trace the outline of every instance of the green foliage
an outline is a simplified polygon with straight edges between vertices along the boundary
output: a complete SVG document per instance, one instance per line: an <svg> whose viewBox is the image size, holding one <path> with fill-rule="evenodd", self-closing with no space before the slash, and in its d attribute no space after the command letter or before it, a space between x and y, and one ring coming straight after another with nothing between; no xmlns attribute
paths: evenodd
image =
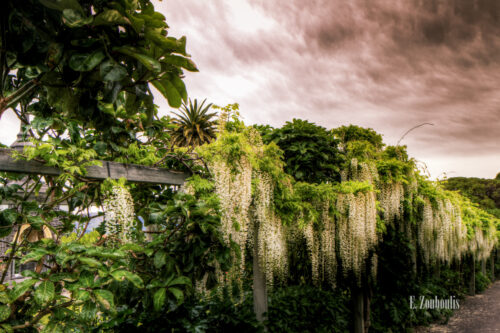
<svg viewBox="0 0 500 333"><path fill-rule="evenodd" d="M163 15L155 11L151 1L120 0L116 2L94 1L29 1L19 3L11 1L4 2L4 12L10 15L1 15L1 32L0 115L7 109L35 98L39 100L29 105L30 112L47 117L58 114L85 124L105 129L112 126L114 115L110 110L118 108L120 97L125 101L128 116L141 115L142 124L149 125L155 113L149 82L165 96L172 107L179 107L188 97L182 78L183 70L198 71L186 52L186 38L166 37L168 28Z"/></svg>
<svg viewBox="0 0 500 333"><path fill-rule="evenodd" d="M491 282L489 278L481 273L482 272L476 272L475 277L475 288L476 292L480 293L487 289L490 286Z"/></svg>
<svg viewBox="0 0 500 333"><path fill-rule="evenodd" d="M264 137L265 142L275 142L284 153L285 171L299 181L305 181L314 183L327 182L335 182L340 180L340 165L342 157L337 148L338 142L326 129L305 120L293 119L292 122L287 122L283 127L276 129L270 134Z"/></svg>
<svg viewBox="0 0 500 333"><path fill-rule="evenodd" d="M332 134L337 138L345 145L351 142L358 141L363 141L367 142L372 146L379 152L384 146L382 136L370 128L364 128L354 125L350 125L348 126L342 126L338 128L331 130Z"/></svg>
<svg viewBox="0 0 500 333"><path fill-rule="evenodd" d="M351 313L348 308L349 302L349 294L342 290L328 291L319 289L311 286L304 285L302 286L293 286L277 290L271 295L270 299L268 316L269 320L265 323L269 332L347 332L351 331Z"/></svg>
<svg viewBox="0 0 500 333"><path fill-rule="evenodd" d="M472 178L458 177L450 178L443 182L444 188L451 190L458 191L463 195L469 198L474 202L480 205L484 209L499 218L500 218L500 180L498 177L494 179L488 179Z"/></svg>

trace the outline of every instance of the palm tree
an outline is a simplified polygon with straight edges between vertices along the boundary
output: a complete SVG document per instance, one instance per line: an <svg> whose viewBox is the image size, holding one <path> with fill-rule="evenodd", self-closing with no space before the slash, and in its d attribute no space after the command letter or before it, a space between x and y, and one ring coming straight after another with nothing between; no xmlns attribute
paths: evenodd
<svg viewBox="0 0 500 333"><path fill-rule="evenodd" d="M183 102L180 113L173 113L177 116L173 120L173 124L178 125L171 132L172 144L180 146L188 146L195 147L209 142L216 137L216 120L212 118L216 117L216 113L207 113L212 105L211 103L204 107L205 100L198 106L198 100L194 99L194 104L189 98L189 105Z"/></svg>

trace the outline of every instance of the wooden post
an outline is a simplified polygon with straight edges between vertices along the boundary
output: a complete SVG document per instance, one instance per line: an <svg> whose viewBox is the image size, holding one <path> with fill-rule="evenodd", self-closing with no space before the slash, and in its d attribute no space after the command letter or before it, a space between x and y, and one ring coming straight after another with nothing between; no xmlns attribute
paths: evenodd
<svg viewBox="0 0 500 333"><path fill-rule="evenodd" d="M473 253L472 255L472 259L471 272L471 276L469 282L469 295L474 296L475 294L475 258Z"/></svg>
<svg viewBox="0 0 500 333"><path fill-rule="evenodd" d="M364 324L365 332L368 332L371 325L371 297L372 293L371 288L367 288L367 290L364 294L364 320L365 320Z"/></svg>
<svg viewBox="0 0 500 333"><path fill-rule="evenodd" d="M264 315L268 310L267 290L266 285L266 281L264 273L261 269L259 262L258 249L258 228L256 227L254 231L254 239L253 262L253 292L254 312L258 321L261 322L265 319Z"/></svg>
<svg viewBox="0 0 500 333"><path fill-rule="evenodd" d="M352 293L353 308L354 320L354 328L353 333L364 333L365 329L364 316L365 316L364 309L364 294L362 288L354 287Z"/></svg>
<svg viewBox="0 0 500 333"><path fill-rule="evenodd" d="M492 282L494 282L496 280L495 273L495 250L493 250L490 256L490 269L492 278Z"/></svg>

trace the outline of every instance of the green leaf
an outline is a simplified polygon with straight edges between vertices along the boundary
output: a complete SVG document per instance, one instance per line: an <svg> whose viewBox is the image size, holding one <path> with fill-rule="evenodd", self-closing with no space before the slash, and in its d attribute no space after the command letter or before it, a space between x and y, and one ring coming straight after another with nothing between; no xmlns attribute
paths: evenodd
<svg viewBox="0 0 500 333"><path fill-rule="evenodd" d="M176 55L165 55L163 60L161 61L175 66L184 68L189 71L195 72L199 71L196 65L191 59Z"/></svg>
<svg viewBox="0 0 500 333"><path fill-rule="evenodd" d="M166 290L165 288L161 288L156 291L153 297L153 302L154 308L156 311L160 311L162 308L165 302L166 298Z"/></svg>
<svg viewBox="0 0 500 333"><path fill-rule="evenodd" d="M80 274L79 281L83 286L88 288L94 286L95 276L92 272L86 271L85 271Z"/></svg>
<svg viewBox="0 0 500 333"><path fill-rule="evenodd" d="M39 274L34 271L29 270L25 270L21 272L21 275L24 277L30 277L36 279L38 279L40 276L40 274Z"/></svg>
<svg viewBox="0 0 500 333"><path fill-rule="evenodd" d="M78 260L84 264L88 265L88 266L96 268L102 266L102 264L97 260L93 258L83 257L79 257Z"/></svg>
<svg viewBox="0 0 500 333"><path fill-rule="evenodd" d="M29 279L23 281L18 284L10 291L9 296L12 302L16 300L27 292L34 284L38 282L38 280L33 279Z"/></svg>
<svg viewBox="0 0 500 333"><path fill-rule="evenodd" d="M78 71L89 71L93 69L105 58L105 54L101 50L97 50L91 53L79 54L74 54L70 57L69 61L69 65L73 70Z"/></svg>
<svg viewBox="0 0 500 333"><path fill-rule="evenodd" d="M35 289L34 296L35 301L39 304L42 305L52 300L55 296L55 289L54 284L50 281L44 281Z"/></svg>
<svg viewBox="0 0 500 333"><path fill-rule="evenodd" d="M72 243L68 245L68 249L71 251L75 253L81 253L86 251L88 249L84 245L76 243Z"/></svg>
<svg viewBox="0 0 500 333"><path fill-rule="evenodd" d="M127 244L126 244L122 246L121 246L119 250L123 250L123 251L127 250L131 250L131 251L140 253L144 251L144 248L137 244L131 243Z"/></svg>
<svg viewBox="0 0 500 333"><path fill-rule="evenodd" d="M10 302L10 300L6 292L7 291L1 291L0 294L0 303L5 304L11 303Z"/></svg>
<svg viewBox="0 0 500 333"><path fill-rule="evenodd" d="M136 49L132 47L126 46L122 47L114 48L113 50L132 57L136 59L142 63L148 70L155 72L160 72L161 70L161 64L156 60L148 56L141 53Z"/></svg>
<svg viewBox="0 0 500 333"><path fill-rule="evenodd" d="M143 287L144 289L144 283L142 279L137 275L131 272L124 270L117 270L110 273L116 280L121 281L125 279L129 280L132 283L138 288L142 289Z"/></svg>
<svg viewBox="0 0 500 333"><path fill-rule="evenodd" d="M95 303L90 301L86 301L83 306L80 315L84 321L89 322L95 319L98 311L97 307Z"/></svg>
<svg viewBox="0 0 500 333"><path fill-rule="evenodd" d="M181 96L182 99L185 103L187 100L187 91L184 82L177 76L173 76L171 79L171 81L174 86Z"/></svg>
<svg viewBox="0 0 500 333"><path fill-rule="evenodd" d="M93 292L97 300L102 307L109 311L110 310L114 307L113 295L110 291L100 289L102 290L94 290Z"/></svg>
<svg viewBox="0 0 500 333"><path fill-rule="evenodd" d="M109 60L102 63L101 62L100 69L100 74L103 81L120 81L128 75L126 68L121 65Z"/></svg>
<svg viewBox="0 0 500 333"><path fill-rule="evenodd" d="M10 235L12 228L11 226L16 222L18 215L18 214L15 210L11 209L5 209L0 212L0 237L4 237Z"/></svg>
<svg viewBox="0 0 500 333"><path fill-rule="evenodd" d="M182 276L181 276L174 279L167 284L167 286L180 285L191 285L191 281L188 277Z"/></svg>
<svg viewBox="0 0 500 333"><path fill-rule="evenodd" d="M182 96L170 80L166 79L152 81L153 86L166 98L170 106L174 108L179 108L182 103Z"/></svg>
<svg viewBox="0 0 500 333"><path fill-rule="evenodd" d="M11 313L11 308L7 305L1 305L0 308L0 322L4 321L8 319Z"/></svg>
<svg viewBox="0 0 500 333"><path fill-rule="evenodd" d="M64 281L67 282L74 282L78 280L77 275L73 273L69 273L63 272L65 273L58 273L50 275L49 279L54 282Z"/></svg>
<svg viewBox="0 0 500 333"><path fill-rule="evenodd" d="M127 18L122 15L119 11L112 9L108 9L98 14L94 21L94 25L96 26L101 25L119 25L128 24L130 23Z"/></svg>
<svg viewBox="0 0 500 333"><path fill-rule="evenodd" d="M166 264L167 254L165 251L159 251L155 254L154 261L154 265L156 268L160 268L164 266Z"/></svg>
<svg viewBox="0 0 500 333"><path fill-rule="evenodd" d="M41 228L44 224L45 223L43 219L39 216L29 216L27 217L28 223L34 228L32 229L40 230Z"/></svg>
<svg viewBox="0 0 500 333"><path fill-rule="evenodd" d="M72 28L80 27L92 23L93 19L92 17L87 17L83 16L81 12L73 9L69 9L67 8L63 10L63 22L68 26Z"/></svg>
<svg viewBox="0 0 500 333"><path fill-rule="evenodd" d="M183 302L184 298L184 294L183 293L180 289L172 287L168 289L174 296L179 304Z"/></svg>
<svg viewBox="0 0 500 333"><path fill-rule="evenodd" d="M86 290L76 290L74 293L73 297L78 300L81 301L87 301L90 297L90 292Z"/></svg>

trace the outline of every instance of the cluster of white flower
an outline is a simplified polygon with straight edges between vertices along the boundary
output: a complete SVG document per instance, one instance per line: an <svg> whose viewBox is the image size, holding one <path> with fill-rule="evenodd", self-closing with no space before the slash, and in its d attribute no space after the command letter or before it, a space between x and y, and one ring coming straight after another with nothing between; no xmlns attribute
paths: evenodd
<svg viewBox="0 0 500 333"><path fill-rule="evenodd" d="M346 170L341 170L341 181L346 181L350 180L355 181L359 181L361 182L366 181L373 184L378 181L379 177L377 169L375 164L370 162L359 162L356 158L352 158Z"/></svg>
<svg viewBox="0 0 500 333"><path fill-rule="evenodd" d="M439 199L435 208L428 198L423 198L424 203L422 220L419 225L418 234L418 242L423 253L424 261L427 264L431 264L437 261L446 262L450 262L454 259L460 259L461 255L467 250L467 231L465 226L462 221L461 212L459 206L455 205L448 199Z"/></svg>
<svg viewBox="0 0 500 333"><path fill-rule="evenodd" d="M274 276L283 281L288 271L287 250L287 244L285 230L280 218L275 214L272 200L274 191L273 181L269 175L255 170L256 188L254 199L254 225L258 230L258 243L253 246L258 246L259 260L260 267L265 274L268 286L272 288Z"/></svg>
<svg viewBox="0 0 500 333"><path fill-rule="evenodd" d="M361 192L354 194L339 194L336 207L339 213L338 226L340 254L345 276L352 271L357 278L359 284L363 272L370 252L377 243L376 224L376 203L374 191L370 191L365 193Z"/></svg>
<svg viewBox="0 0 500 333"><path fill-rule="evenodd" d="M119 186L114 186L109 197L104 201L103 206L105 214L105 225L106 235L114 241L130 242L133 238L133 230L135 214L134 213L134 203L130 193L126 188Z"/></svg>
<svg viewBox="0 0 500 333"><path fill-rule="evenodd" d="M493 226L488 232L483 231L480 227L474 227L474 236L469 242L468 247L471 251L475 253L477 260L486 260L490 256L492 251L496 245L497 239L495 235L496 231Z"/></svg>
<svg viewBox="0 0 500 333"><path fill-rule="evenodd" d="M220 200L222 215L221 219L222 231L223 237L229 246L231 240L238 244L242 250L240 258L240 267L243 272L245 265L245 260L244 251L247 240L248 229L249 225L249 210L252 199L251 191L252 181L252 168L248 160L243 156L239 162L239 169L237 173L232 173L230 167L223 161L216 161L210 164L211 169L214 174L216 193Z"/></svg>
<svg viewBox="0 0 500 333"><path fill-rule="evenodd" d="M403 205L401 204L404 199L404 188L403 184L399 182L393 183L383 183L379 185L379 191L378 199L380 203L380 206L383 210L383 214L384 220L388 223L392 223L396 219L400 219L403 214Z"/></svg>

